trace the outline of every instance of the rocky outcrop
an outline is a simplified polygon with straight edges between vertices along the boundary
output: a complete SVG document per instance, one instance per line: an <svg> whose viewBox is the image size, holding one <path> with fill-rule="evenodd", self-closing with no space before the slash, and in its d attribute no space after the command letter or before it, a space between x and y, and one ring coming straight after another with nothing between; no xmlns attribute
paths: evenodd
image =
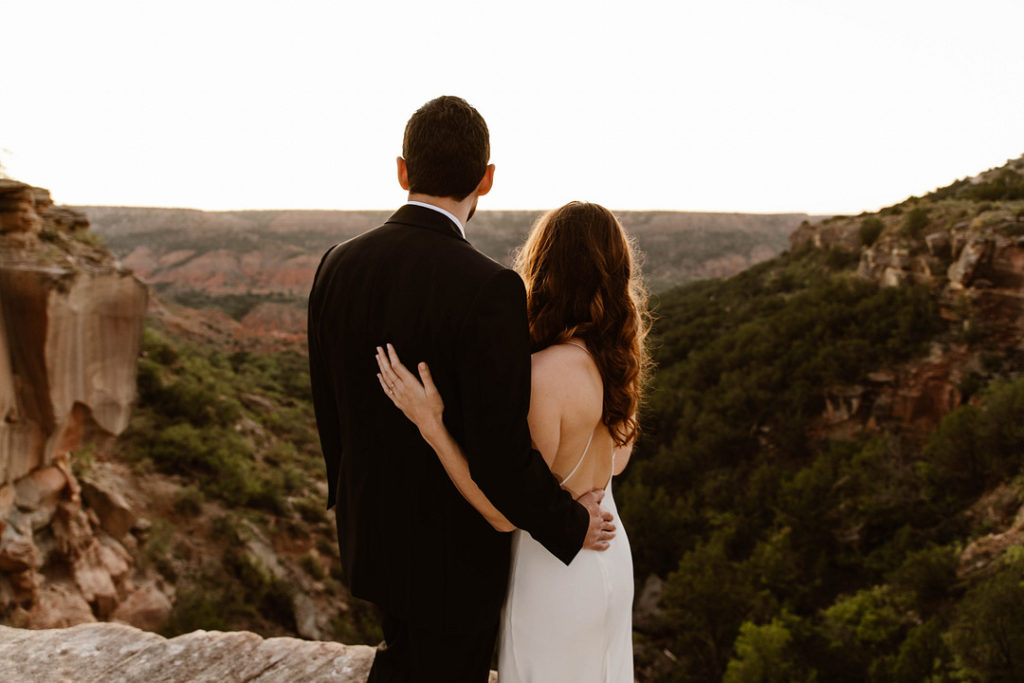
<svg viewBox="0 0 1024 683"><path fill-rule="evenodd" d="M5 180L0 186L0 226L16 228L0 235L0 483L13 482L37 468L58 462L83 441L117 435L126 427L135 395L135 362L139 351L147 296L146 288L93 240L77 237L85 232L86 218L69 210L54 208L46 191Z"/></svg>
<svg viewBox="0 0 1024 683"><path fill-rule="evenodd" d="M80 483L71 471L73 453L99 452L127 427L136 393L136 361L140 347L148 291L87 231L88 222L82 213L54 205L47 191L12 181L0 181L0 571L0 611L22 625L54 626L109 617L121 601L137 590L130 579L132 559L122 542L135 517L113 483L98 478Z"/></svg>
<svg viewBox="0 0 1024 683"><path fill-rule="evenodd" d="M884 287L911 285L927 287L935 294L942 317L951 323L950 332L935 338L928 357L912 360L899 367L878 368L857 385L826 388L826 407L812 430L821 438L844 438L861 431L872 431L896 424L922 438L937 426L942 417L960 405L964 397L963 385L971 386L992 373L985 369L985 354L1019 347L1024 336L1024 203L1009 196L1002 201L975 201L970 189L990 182L1002 172L996 169L920 198L914 198L870 216L836 217L817 223L804 223L789 237L793 248L841 249L860 254L856 275ZM1024 157L1007 165L1024 169Z"/></svg>
<svg viewBox="0 0 1024 683"><path fill-rule="evenodd" d="M964 378L973 369L975 358L961 345L948 347L934 343L930 355L909 362L897 368L869 372L862 384L827 387L825 391L825 409L819 419L812 423L812 432L819 438L849 438L861 431L873 432L899 425L904 434L923 437L935 429L943 417L962 403L962 393L959 388Z"/></svg>
<svg viewBox="0 0 1024 683"><path fill-rule="evenodd" d="M820 249L825 249L838 247L853 250L859 249L858 226L851 221L838 219L827 219L818 223L803 221L798 228L791 233L789 237L790 246L794 249L798 249L809 246Z"/></svg>
<svg viewBox="0 0 1024 683"><path fill-rule="evenodd" d="M367 646L348 646L336 643L304 641L292 638L263 638L251 632L214 632L198 631L171 639L120 624L85 624L66 629L29 631L0 626L0 681L66 681L106 683L140 681L176 683L181 681L219 683L293 683L301 681L360 683L366 680L373 660L374 648Z"/></svg>
<svg viewBox="0 0 1024 683"><path fill-rule="evenodd" d="M997 567L996 561L1004 555L1008 549L1024 545L1024 509L1021 505L1021 491L1013 485L1004 483L980 498L967 513L967 518L974 524L980 524L1001 530L986 534L972 540L960 553L957 566L957 575L961 578L983 575L990 572Z"/></svg>

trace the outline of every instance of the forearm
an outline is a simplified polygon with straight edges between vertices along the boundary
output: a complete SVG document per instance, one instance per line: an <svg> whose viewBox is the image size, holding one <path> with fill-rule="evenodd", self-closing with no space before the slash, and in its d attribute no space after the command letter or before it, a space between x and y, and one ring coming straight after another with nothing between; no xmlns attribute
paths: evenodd
<svg viewBox="0 0 1024 683"><path fill-rule="evenodd" d="M494 506L472 479L467 461L460 447L442 422L421 429L422 436L434 450L447 474L460 493L496 530L504 532L515 530L515 526Z"/></svg>

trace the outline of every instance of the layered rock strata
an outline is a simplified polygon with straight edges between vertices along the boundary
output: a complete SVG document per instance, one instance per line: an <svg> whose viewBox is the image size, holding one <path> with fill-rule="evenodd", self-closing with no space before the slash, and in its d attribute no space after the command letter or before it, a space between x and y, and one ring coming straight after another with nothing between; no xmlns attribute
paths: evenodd
<svg viewBox="0 0 1024 683"><path fill-rule="evenodd" d="M71 468L74 453L97 453L127 426L136 393L136 369L148 292L89 232L84 214L54 205L47 191L13 181L0 179L0 613L28 626L57 626L110 617L135 589L131 581L131 556L124 546L136 517L115 487L101 478L80 485Z"/></svg>

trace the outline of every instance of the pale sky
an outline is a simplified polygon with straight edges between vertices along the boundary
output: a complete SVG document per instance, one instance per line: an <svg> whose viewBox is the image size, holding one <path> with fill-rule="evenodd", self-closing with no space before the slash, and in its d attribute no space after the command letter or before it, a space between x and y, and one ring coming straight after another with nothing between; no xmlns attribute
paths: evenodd
<svg viewBox="0 0 1024 683"><path fill-rule="evenodd" d="M469 1L183 0L0 0L0 159L10 176L50 189L61 203L190 207L206 209L390 209L404 201L393 170L406 119L422 103L440 94L459 94L479 109L490 126L496 185L480 209L543 209L581 198L614 208L763 212L856 213L894 203L1024 154L1024 3L1019 0L797 0Z"/></svg>

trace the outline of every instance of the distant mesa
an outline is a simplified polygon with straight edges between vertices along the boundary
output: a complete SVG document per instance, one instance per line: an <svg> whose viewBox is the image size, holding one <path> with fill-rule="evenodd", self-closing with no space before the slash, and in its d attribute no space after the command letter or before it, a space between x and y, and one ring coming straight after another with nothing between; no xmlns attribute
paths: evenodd
<svg viewBox="0 0 1024 683"><path fill-rule="evenodd" d="M120 259L164 299L193 308L218 309L238 323L229 333L243 343L291 344L305 335L305 299L321 256L329 247L383 223L391 213L387 211L234 211L212 212L185 209L79 206ZM696 280L729 276L775 256L786 248L788 235L811 216L804 214L759 214L627 211L618 213L624 225L635 238L643 257L643 270L649 289L659 291ZM468 228L470 243L491 257L509 265L541 211L480 211ZM261 307L267 303L277 304L273 310Z"/></svg>

